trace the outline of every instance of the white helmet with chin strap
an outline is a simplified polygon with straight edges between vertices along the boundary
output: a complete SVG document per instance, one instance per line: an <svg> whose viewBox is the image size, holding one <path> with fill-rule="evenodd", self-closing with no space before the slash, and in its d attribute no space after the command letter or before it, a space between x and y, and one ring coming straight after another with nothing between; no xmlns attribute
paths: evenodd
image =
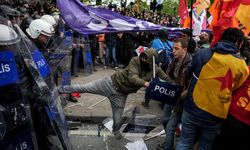
<svg viewBox="0 0 250 150"><path fill-rule="evenodd" d="M41 19L36 19L34 20L30 23L29 28L26 29L26 31L29 35L31 38L36 39L40 34L50 37L54 34L55 30L54 32L54 27L52 25L45 21Z"/></svg>
<svg viewBox="0 0 250 150"><path fill-rule="evenodd" d="M44 15L39 19L41 19L51 24L52 26L56 26L56 21L53 16L49 15Z"/></svg>

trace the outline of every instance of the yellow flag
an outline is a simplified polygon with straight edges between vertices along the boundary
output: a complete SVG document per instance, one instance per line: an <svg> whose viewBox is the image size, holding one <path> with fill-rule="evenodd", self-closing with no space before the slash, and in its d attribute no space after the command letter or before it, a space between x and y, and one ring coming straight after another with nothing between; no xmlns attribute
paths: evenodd
<svg viewBox="0 0 250 150"><path fill-rule="evenodd" d="M243 59L236 58L235 56L229 54L225 55L226 54L220 54L215 52L210 60L203 67L198 77L193 93L193 99L196 105L201 109L217 117L226 119L231 100L232 91L236 89L241 86L248 76L248 69Z"/></svg>
<svg viewBox="0 0 250 150"><path fill-rule="evenodd" d="M210 0L197 0L196 2L196 6L197 16L201 15L200 14L204 9L209 7L210 5Z"/></svg>
<svg viewBox="0 0 250 150"><path fill-rule="evenodd" d="M250 9L250 5L246 5L240 4L240 5L236 13L236 16L241 23L249 30L250 30L250 14L249 16Z"/></svg>

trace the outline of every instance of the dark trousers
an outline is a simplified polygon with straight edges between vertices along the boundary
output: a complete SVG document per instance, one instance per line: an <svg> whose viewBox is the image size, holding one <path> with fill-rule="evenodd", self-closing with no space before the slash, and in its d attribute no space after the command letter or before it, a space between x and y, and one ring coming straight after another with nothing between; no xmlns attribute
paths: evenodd
<svg viewBox="0 0 250 150"><path fill-rule="evenodd" d="M220 134L216 137L213 148L213 150L246 150L250 149L249 144L250 130L250 126L240 121L234 117L230 115L229 115L227 119L223 123L220 130Z"/></svg>

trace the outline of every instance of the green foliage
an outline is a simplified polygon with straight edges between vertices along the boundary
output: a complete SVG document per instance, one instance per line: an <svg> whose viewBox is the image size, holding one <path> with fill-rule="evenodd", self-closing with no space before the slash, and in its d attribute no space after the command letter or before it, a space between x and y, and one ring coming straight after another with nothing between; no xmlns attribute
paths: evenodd
<svg viewBox="0 0 250 150"><path fill-rule="evenodd" d="M102 0L102 4L104 5L108 5L109 3L113 3L113 0Z"/></svg>
<svg viewBox="0 0 250 150"><path fill-rule="evenodd" d="M164 0L163 5L163 7L161 11L159 12L164 13L174 14L177 15L178 8L179 6L179 1L181 0ZM148 11L150 10L150 6L145 3L147 2L144 2L140 1L139 6L141 11ZM113 0L102 0L102 4L105 5L109 5L107 4L112 3L115 1ZM190 9L191 1L193 1L194 4L196 0L186 0L188 1L188 6ZM94 1L96 0L81 0L86 3L87 2ZM214 0L210 0L211 4L215 1ZM136 3L137 0L135 0Z"/></svg>
<svg viewBox="0 0 250 150"><path fill-rule="evenodd" d="M163 10L162 8L161 13L162 13L177 14L179 3L179 1L177 0L178 1L174 0L164 0L163 5Z"/></svg>
<svg viewBox="0 0 250 150"><path fill-rule="evenodd" d="M145 12L150 11L150 6L146 4L148 3L145 2L140 2L140 6L139 4L140 8L140 11L147 11Z"/></svg>

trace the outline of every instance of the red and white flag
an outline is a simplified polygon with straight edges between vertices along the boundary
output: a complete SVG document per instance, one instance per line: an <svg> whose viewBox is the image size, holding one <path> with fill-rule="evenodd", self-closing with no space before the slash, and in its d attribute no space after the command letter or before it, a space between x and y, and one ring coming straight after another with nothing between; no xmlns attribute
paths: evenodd
<svg viewBox="0 0 250 150"><path fill-rule="evenodd" d="M147 49L148 49L148 47L140 46L134 51L137 53L137 57L138 56L142 53Z"/></svg>
<svg viewBox="0 0 250 150"><path fill-rule="evenodd" d="M185 19L189 16L188 11L188 5L187 0L180 0L178 11L178 14L180 18L180 24L184 24Z"/></svg>

